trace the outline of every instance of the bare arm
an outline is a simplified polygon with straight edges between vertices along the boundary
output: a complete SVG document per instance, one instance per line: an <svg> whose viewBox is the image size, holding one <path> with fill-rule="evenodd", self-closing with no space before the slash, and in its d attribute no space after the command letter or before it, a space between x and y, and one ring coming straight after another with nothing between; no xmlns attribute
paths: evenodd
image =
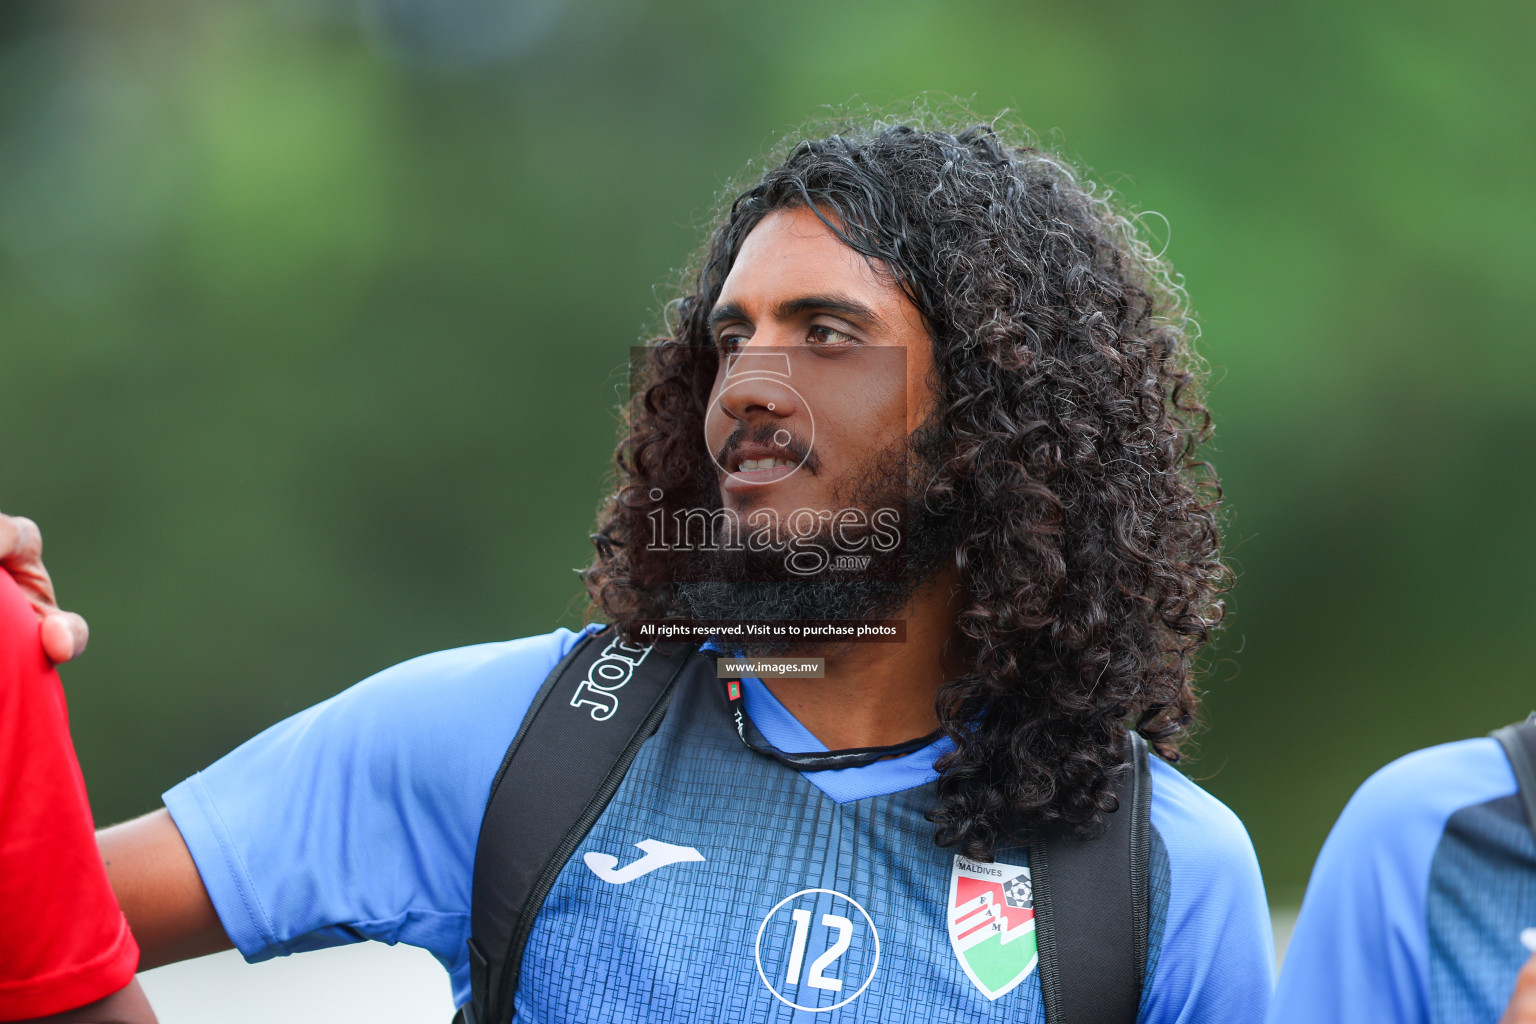
<svg viewBox="0 0 1536 1024"><path fill-rule="evenodd" d="M103 999L70 1011L41 1018L33 1018L20 1024L157 1024L157 1019L137 981L133 980L122 989Z"/></svg>
<svg viewBox="0 0 1536 1024"><path fill-rule="evenodd" d="M141 949L141 970L232 948L185 843L168 811L163 808L143 816L105 829L96 834L110 883Z"/></svg>

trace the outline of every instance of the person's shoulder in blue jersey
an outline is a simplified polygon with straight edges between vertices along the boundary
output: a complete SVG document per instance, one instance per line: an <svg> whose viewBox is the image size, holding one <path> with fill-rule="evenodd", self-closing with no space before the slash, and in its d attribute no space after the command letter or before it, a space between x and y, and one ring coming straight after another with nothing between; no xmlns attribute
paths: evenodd
<svg viewBox="0 0 1536 1024"><path fill-rule="evenodd" d="M836 1010L838 1020L1041 1019L1031 872L1022 837L1058 821L1084 826L1114 812L1133 727L1161 760L1175 762L1199 707L1192 669L1223 612L1216 486L1198 452L1210 429L1181 286L1107 197L1059 159L986 124L954 130L877 123L798 143L721 212L668 329L636 355L615 486L601 508L584 577L591 613L638 657L664 624L723 638L751 658L788 654L819 659L821 676L747 679L746 705L771 750L732 726L721 691L693 666L578 851L561 869L528 933L515 994L520 1021L763 1018ZM107 831L101 841L148 962L233 941L255 956L368 937L421 943L454 967L463 999L462 944L480 822L491 779L529 698L571 637L556 635L432 656L391 671L282 725L169 795L170 809ZM1149 940L1141 1015L1162 1021L1258 1022L1267 1006L1271 942L1256 862L1239 823L1165 764L1153 764ZM601 722L618 700L601 680L584 678L571 701Z"/></svg>
<svg viewBox="0 0 1536 1024"><path fill-rule="evenodd" d="M540 682L579 636L560 629L549 635L440 652L393 667L263 733L167 793L165 798L230 938L250 961L365 939L407 943L430 950L450 972L455 1004L467 1001L470 883L478 831L494 773ZM1259 869L1246 833L1233 813L1166 764L1154 758L1152 822L1159 851L1152 871L1158 901L1141 1021L1260 1021L1271 981L1267 910ZM936 780L932 761L947 746L942 741L908 755L859 767L804 776L839 805L917 788ZM770 742L784 749L815 749L817 742L758 680L748 680L745 698L752 718ZM598 964L572 972L573 956L547 958L527 969L536 987L542 975L560 975L560 990L602 983ZM879 897L848 877L837 883L870 907L876 928L896 930L871 903ZM935 957L954 961L941 917L930 925ZM751 933L774 898L764 896L761 908L749 900L739 925ZM753 807L752 829L734 835L733 848L748 843L769 812L760 804ZM638 948L624 975L648 971L646 952ZM974 1015L993 1006L980 992L968 991ZM1019 993L1020 1004L1038 1011L1038 993ZM898 991L904 1002L918 998L910 979ZM1004 1003L1009 1019L1038 1019ZM867 999L884 995L878 973ZM749 964L745 980L759 984ZM920 905L907 912L930 917ZM1030 971L1024 988L1039 983Z"/></svg>
<svg viewBox="0 0 1536 1024"><path fill-rule="evenodd" d="M1414 1024L1467 1024L1499 1021L1530 952L1522 945L1521 932L1536 925L1536 849L1509 760L1496 740L1482 737L1413 752L1380 770L1358 789L1335 824L1316 862L1284 962L1271 1018L1274 1024L1326 1024L1375 1020Z"/></svg>

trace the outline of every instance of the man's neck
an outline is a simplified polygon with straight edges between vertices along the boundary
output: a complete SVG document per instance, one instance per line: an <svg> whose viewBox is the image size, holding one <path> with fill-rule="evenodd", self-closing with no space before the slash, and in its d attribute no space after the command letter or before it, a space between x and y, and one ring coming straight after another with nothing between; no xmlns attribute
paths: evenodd
<svg viewBox="0 0 1536 1024"><path fill-rule="evenodd" d="M827 652L824 679L763 679L768 689L801 724L831 750L898 744L937 729L936 700L940 687L957 669L947 658L962 597L957 573L951 568L922 585L896 617L906 620L906 638L904 643L850 643Z"/></svg>

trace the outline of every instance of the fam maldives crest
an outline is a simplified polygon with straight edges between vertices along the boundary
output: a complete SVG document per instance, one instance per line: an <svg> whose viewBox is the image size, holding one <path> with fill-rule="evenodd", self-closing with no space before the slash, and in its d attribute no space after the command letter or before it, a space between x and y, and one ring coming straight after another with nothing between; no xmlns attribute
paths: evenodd
<svg viewBox="0 0 1536 1024"><path fill-rule="evenodd" d="M967 976L989 1000L996 1000L1018 986L1037 965L1037 944L1030 869L998 862L980 863L955 855L952 872L947 916L949 939Z"/></svg>

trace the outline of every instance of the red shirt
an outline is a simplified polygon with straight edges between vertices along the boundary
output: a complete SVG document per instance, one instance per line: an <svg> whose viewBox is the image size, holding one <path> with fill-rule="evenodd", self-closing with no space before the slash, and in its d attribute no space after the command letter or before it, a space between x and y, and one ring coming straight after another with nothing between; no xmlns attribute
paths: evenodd
<svg viewBox="0 0 1536 1024"><path fill-rule="evenodd" d="M69 732L62 683L42 650L37 617L12 576L0 569L0 1020L16 1020L59 1013L104 998L130 983L138 966L139 951L111 889L94 840L93 820Z"/></svg>

